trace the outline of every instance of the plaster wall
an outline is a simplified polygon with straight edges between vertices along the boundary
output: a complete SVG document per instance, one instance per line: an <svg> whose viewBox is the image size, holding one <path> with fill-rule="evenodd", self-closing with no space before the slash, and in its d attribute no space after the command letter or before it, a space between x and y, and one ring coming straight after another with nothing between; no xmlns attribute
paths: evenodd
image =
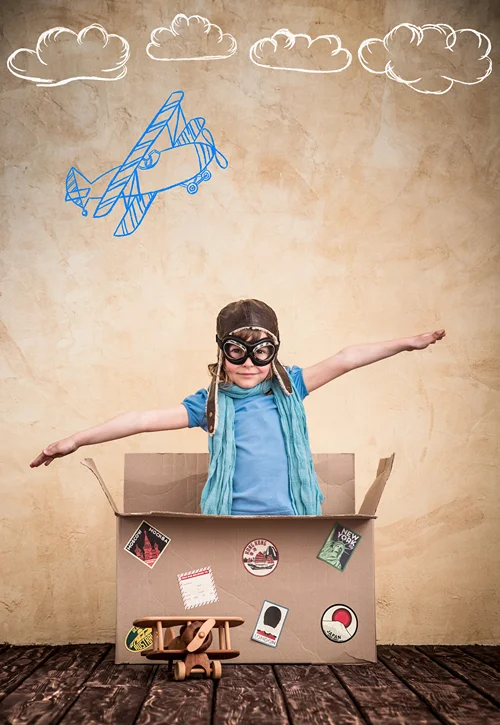
<svg viewBox="0 0 500 725"><path fill-rule="evenodd" d="M206 436L200 429L150 434L82 450L45 468L30 470L28 464L46 444L128 410L171 406L208 383L206 365L215 359L214 327L217 311L230 300L248 296L266 300L279 314L282 337L282 363L308 366L351 344L396 338L445 327L447 339L423 352L406 353L353 372L314 392L305 402L314 452L356 452L358 501L371 481L379 458L396 451L395 469L380 505L376 534L378 639L383 643L498 643L500 601L498 413L499 405L499 85L497 72L476 86L456 85L445 95L425 95L362 68L355 55L363 39L382 36L397 23L445 23L482 30L498 48L500 15L495 2L359 0L261 2L193 0L176 7L156 1L7 2L2 6L1 135L3 168L1 208L1 475L0 640L18 644L112 641L115 621L115 520L104 496L79 460L91 454L118 501L122 487L123 454L127 451L206 451ZM191 197L180 187L159 195L136 233L120 239L112 235L119 215L94 220L64 201L64 179L73 165L91 178L120 163L171 91L184 90L186 117L203 116L230 165ZM78 81L47 89L17 78L6 70L5 60L17 47L33 48L41 32L62 25L77 31L94 22L127 38L132 46L127 75L118 82ZM269 70L251 65L247 53L252 43L282 27L309 34L336 32L355 57L349 68L338 74L311 74ZM230 60L165 63L152 61L144 52L152 28L169 24L176 12L204 15L238 38L239 50Z"/></svg>

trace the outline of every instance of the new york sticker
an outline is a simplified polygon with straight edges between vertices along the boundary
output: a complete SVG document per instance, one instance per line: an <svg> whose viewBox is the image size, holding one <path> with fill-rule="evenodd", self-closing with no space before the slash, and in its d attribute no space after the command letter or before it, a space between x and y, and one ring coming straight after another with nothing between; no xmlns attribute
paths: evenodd
<svg viewBox="0 0 500 725"><path fill-rule="evenodd" d="M330 533L322 548L316 558L318 558L334 567L340 571L344 571L345 568L359 541L361 536L343 525L337 523Z"/></svg>
<svg viewBox="0 0 500 725"><path fill-rule="evenodd" d="M285 620L289 610L287 608L269 601L265 600L261 609L257 623L252 636L252 640L276 648L278 643Z"/></svg>
<svg viewBox="0 0 500 725"><path fill-rule="evenodd" d="M254 539L246 545L243 551L243 563L246 570L253 575L261 577L266 576L273 572L276 568L279 562L279 557L278 550L272 542L266 539Z"/></svg>
<svg viewBox="0 0 500 725"><path fill-rule="evenodd" d="M358 620L354 611L346 605L342 604L336 604L328 608L323 614L321 620L321 628L323 633L330 641L338 643L343 643L348 641L353 638L356 633L358 626Z"/></svg>
<svg viewBox="0 0 500 725"><path fill-rule="evenodd" d="M159 531L150 525L144 520L139 527L134 533L124 548L132 555L150 568L154 567L163 552L170 542L170 538Z"/></svg>

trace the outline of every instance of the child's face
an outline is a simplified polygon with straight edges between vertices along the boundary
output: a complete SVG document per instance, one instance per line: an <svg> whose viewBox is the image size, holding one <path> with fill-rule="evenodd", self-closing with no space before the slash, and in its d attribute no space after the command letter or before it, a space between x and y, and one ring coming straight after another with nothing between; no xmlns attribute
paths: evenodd
<svg viewBox="0 0 500 725"><path fill-rule="evenodd" d="M245 389L249 389L254 387L265 380L271 368L271 363L264 366L258 366L254 365L250 357L242 364L238 365L232 363L228 360L224 358L224 363L227 374L233 384ZM258 339L262 339L268 337L267 333L260 332Z"/></svg>

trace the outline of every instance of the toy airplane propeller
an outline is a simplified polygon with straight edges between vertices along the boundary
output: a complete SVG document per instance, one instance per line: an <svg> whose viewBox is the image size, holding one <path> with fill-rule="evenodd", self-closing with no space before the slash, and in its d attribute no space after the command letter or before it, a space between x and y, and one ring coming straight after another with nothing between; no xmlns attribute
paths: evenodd
<svg viewBox="0 0 500 725"><path fill-rule="evenodd" d="M206 127L204 118L196 117L187 122L181 106L185 94L181 91L173 92L154 117L122 163L91 181L73 166L66 176L66 199L82 209L82 216L88 216L90 207L96 202L92 217L97 218L106 217L120 202L124 209L123 215L113 234L118 237L130 235L139 227L157 195L161 192L179 186L185 187L189 194L195 194L201 182L210 180L211 174L209 167L214 160L220 168L225 169L228 165L227 159L216 147L212 134ZM153 146L166 130L169 136L170 144L159 151ZM158 166L158 173L150 174L151 170Z"/></svg>

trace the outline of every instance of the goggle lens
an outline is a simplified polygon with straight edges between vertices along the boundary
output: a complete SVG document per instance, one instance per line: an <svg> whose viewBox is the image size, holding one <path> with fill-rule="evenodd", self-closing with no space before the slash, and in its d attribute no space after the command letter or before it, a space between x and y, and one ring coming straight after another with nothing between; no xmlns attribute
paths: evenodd
<svg viewBox="0 0 500 725"><path fill-rule="evenodd" d="M226 342L224 345L223 350L225 354L229 359L237 361L241 359L246 356L246 349L242 346L237 343L233 342Z"/></svg>

